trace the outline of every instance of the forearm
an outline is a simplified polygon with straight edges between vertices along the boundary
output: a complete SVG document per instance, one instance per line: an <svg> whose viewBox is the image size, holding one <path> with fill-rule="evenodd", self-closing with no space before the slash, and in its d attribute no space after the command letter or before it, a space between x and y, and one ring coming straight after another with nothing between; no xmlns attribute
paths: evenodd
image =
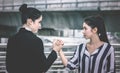
<svg viewBox="0 0 120 73"><path fill-rule="evenodd" d="M56 51L52 50L52 52L51 52L46 60L43 70L43 72L46 72L51 66L57 58L57 54Z"/></svg>
<svg viewBox="0 0 120 73"><path fill-rule="evenodd" d="M62 50L61 49L58 53L61 59L63 64L65 65L63 66L67 66L68 61L64 54Z"/></svg>

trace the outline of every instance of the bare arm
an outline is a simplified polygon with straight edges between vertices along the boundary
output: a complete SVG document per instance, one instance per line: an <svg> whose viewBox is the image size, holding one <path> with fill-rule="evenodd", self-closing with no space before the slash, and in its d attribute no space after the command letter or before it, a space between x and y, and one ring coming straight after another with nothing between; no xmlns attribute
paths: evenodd
<svg viewBox="0 0 120 73"><path fill-rule="evenodd" d="M63 52L62 49L58 52L58 53L61 59L63 64L65 65L63 66L67 66L68 61Z"/></svg>
<svg viewBox="0 0 120 73"><path fill-rule="evenodd" d="M57 53L58 52L59 55L61 59L63 64L65 65L63 66L67 66L68 61L64 54L62 50L62 48L64 44L62 40L54 40L53 43L53 51L54 49Z"/></svg>

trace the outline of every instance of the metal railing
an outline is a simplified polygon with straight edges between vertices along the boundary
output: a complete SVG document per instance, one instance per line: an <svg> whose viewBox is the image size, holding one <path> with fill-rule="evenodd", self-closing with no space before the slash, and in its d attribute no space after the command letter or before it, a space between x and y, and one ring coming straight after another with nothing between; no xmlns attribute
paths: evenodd
<svg viewBox="0 0 120 73"><path fill-rule="evenodd" d="M41 10L42 11L64 11L62 10L66 11L65 10L69 11L78 10L84 10L82 11L87 10L120 10L120 1L118 0L84 0L86 1L82 0L71 0L73 1L69 0L56 0L58 1L54 0L41 0L37 1L39 0L29 1L29 2L24 0L19 2L19 4L17 1L11 0L10 4L9 2L8 4L6 0L1 0L0 7L0 11L18 11L18 7L19 8L21 4L26 3L28 4L28 6L37 8Z"/></svg>
<svg viewBox="0 0 120 73"><path fill-rule="evenodd" d="M59 55L57 59L58 60L56 60L48 71L47 73L76 73L76 70L71 71L67 71L64 67L61 60L60 59ZM0 42L0 72L4 72L7 73L6 70L5 62L6 50L5 52L6 47L6 43L1 44ZM115 55L116 69L116 73L120 73L120 44L112 44L115 49ZM65 45L63 48L63 50L65 54L68 59L72 57L73 54L76 47L77 47L76 43L75 45ZM51 47L51 45L49 45L45 44L45 49L50 49ZM49 55L50 52L47 51L45 52L46 56Z"/></svg>

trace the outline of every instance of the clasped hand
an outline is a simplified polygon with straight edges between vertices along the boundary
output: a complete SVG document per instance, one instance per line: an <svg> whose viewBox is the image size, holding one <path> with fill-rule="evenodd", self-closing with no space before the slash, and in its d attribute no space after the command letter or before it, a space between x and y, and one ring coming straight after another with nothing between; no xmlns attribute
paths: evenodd
<svg viewBox="0 0 120 73"><path fill-rule="evenodd" d="M59 39L55 39L53 42L53 50L57 52L59 52L62 48L64 44L64 42L63 41Z"/></svg>

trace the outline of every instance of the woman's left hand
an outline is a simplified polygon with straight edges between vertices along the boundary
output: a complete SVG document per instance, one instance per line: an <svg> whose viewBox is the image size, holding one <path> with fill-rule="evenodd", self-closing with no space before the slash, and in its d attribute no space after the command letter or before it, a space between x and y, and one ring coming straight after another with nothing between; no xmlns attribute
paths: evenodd
<svg viewBox="0 0 120 73"><path fill-rule="evenodd" d="M64 44L64 42L62 40L58 39L57 39L53 41L53 50L56 50L54 51L59 52L62 48Z"/></svg>

